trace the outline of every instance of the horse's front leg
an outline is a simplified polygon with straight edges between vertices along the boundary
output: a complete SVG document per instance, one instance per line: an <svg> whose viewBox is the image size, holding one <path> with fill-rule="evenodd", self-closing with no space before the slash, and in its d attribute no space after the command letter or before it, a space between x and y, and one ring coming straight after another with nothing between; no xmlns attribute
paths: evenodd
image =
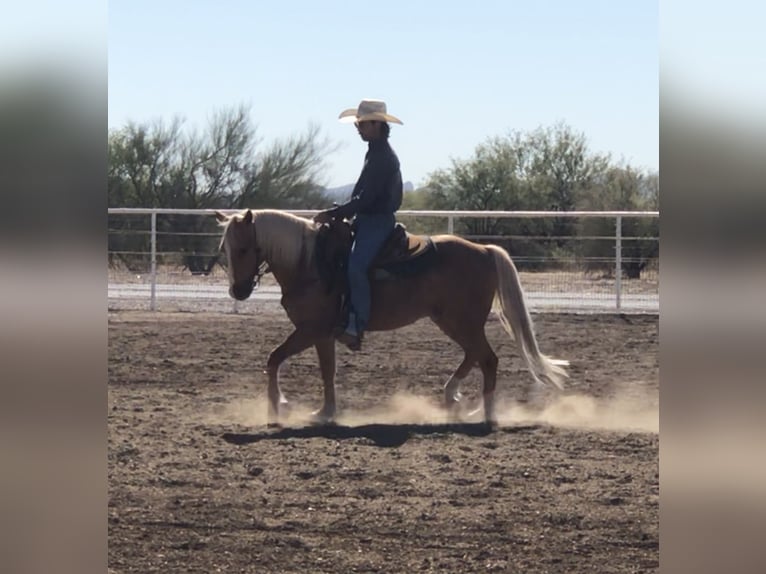
<svg viewBox="0 0 766 574"><path fill-rule="evenodd" d="M315 341L315 336L308 331L296 328L283 343L271 352L267 362L268 385L267 389L268 401L268 409L267 418L269 426L278 425L280 405L288 403L279 387L279 368L286 359L307 349Z"/></svg>
<svg viewBox="0 0 766 574"><path fill-rule="evenodd" d="M332 421L336 414L335 380L336 368L335 341L333 337L324 337L315 343L323 384L323 390L324 400L322 408L313 413L315 421L319 423L326 423Z"/></svg>

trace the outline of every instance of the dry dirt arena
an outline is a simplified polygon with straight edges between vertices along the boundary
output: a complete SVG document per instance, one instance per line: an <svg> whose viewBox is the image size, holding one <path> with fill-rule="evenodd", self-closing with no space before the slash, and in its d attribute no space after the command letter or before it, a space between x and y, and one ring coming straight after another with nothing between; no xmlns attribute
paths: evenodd
<svg viewBox="0 0 766 574"><path fill-rule="evenodd" d="M228 572L278 573L423 572L457 573L470 572L653 572L659 569L659 479L658 456L659 321L657 316L575 315L534 315L539 342L544 353L571 361L569 386L564 394L524 392L532 382L498 320L491 316L486 329L500 359L498 386L500 427L491 432L478 422L448 423L440 407L442 386L462 358L458 348L426 320L395 332L369 334L362 352L354 354L338 345L338 425L318 427L307 424L307 413L321 405L321 382L312 349L283 365L282 386L292 406L284 429L266 428L264 365L269 352L292 330L281 308L265 306L258 315L120 312L109 313L108 374L108 565L111 573ZM463 387L466 408L478 405L481 376L476 368Z"/></svg>

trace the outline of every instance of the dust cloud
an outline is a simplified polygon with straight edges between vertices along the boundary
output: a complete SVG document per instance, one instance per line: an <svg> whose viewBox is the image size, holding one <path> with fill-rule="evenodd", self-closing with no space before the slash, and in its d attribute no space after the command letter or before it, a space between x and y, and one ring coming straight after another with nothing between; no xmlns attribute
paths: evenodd
<svg viewBox="0 0 766 574"><path fill-rule="evenodd" d="M607 398L596 398L580 394L564 394L550 396L525 403L510 401L497 402L497 417L500 427L508 427L521 424L542 424L565 428L659 433L659 411L657 397L618 396ZM336 418L336 423L345 426L360 426L370 424L443 424L449 421L441 404L431 398L408 393L397 393L379 407L366 409L342 409ZM233 424L250 427L267 425L267 403L264 397L239 401L219 409L207 421L217 424ZM291 402L282 410L280 421L284 426L295 427L312 424L312 409L305 405ZM469 423L483 421L483 410L475 399L460 407L459 421Z"/></svg>
<svg viewBox="0 0 766 574"><path fill-rule="evenodd" d="M654 433L659 433L659 412L657 401L641 400L631 397L616 397L605 399L597 399L586 395L572 394L558 397L540 410L517 405L506 410L507 420L499 415L499 424L541 423L559 427L580 428L593 430L632 431Z"/></svg>

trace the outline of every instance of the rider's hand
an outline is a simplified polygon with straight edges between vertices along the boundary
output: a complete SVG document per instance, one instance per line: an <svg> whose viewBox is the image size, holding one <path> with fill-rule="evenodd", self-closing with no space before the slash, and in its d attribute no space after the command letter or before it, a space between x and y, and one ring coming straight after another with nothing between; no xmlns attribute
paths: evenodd
<svg viewBox="0 0 766 574"><path fill-rule="evenodd" d="M334 208L332 209L324 210L315 215L313 221L320 224L329 223L335 218L335 214L336 210Z"/></svg>

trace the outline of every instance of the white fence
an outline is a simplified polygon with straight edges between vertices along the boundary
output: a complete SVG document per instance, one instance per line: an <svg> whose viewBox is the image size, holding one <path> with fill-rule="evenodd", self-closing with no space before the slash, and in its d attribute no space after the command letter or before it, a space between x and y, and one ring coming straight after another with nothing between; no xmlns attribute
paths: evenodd
<svg viewBox="0 0 766 574"><path fill-rule="evenodd" d="M498 243L510 251L519 269L529 306L534 311L659 313L659 258L658 212L601 211L547 212L521 211L400 211L397 216L413 233L456 233L474 241ZM254 312L266 305L274 305L280 298L279 287L268 276L247 302L236 302L228 297L226 274L220 265L217 250L220 232L214 225L213 210L109 208L108 285L109 309L184 310ZM293 214L310 217L316 210L289 210Z"/></svg>

